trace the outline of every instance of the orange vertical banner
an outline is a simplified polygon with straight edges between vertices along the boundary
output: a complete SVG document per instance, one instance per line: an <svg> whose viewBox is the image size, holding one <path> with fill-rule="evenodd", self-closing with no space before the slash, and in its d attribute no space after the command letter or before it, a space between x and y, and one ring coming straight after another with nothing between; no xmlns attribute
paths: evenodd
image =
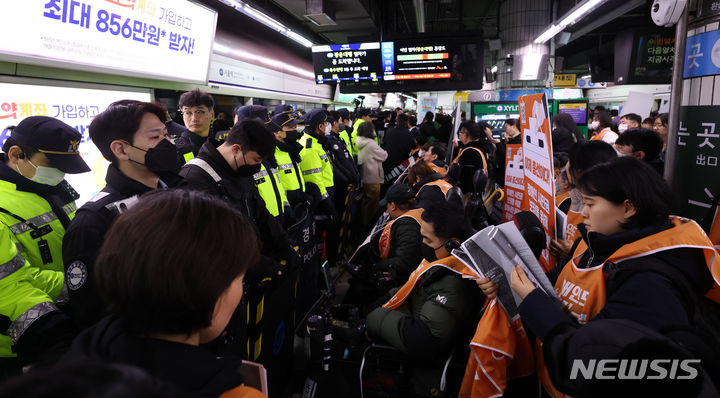
<svg viewBox="0 0 720 398"><path fill-rule="evenodd" d="M519 97L518 101L522 128L523 139L522 149L524 161L525 209L533 213L538 217L546 232L546 249L542 252L540 263L547 271L555 267L555 260L550 256L547 247L551 238L556 236L555 231L555 194L550 117L547 100L545 94L534 94Z"/></svg>
<svg viewBox="0 0 720 398"><path fill-rule="evenodd" d="M524 209L523 205L525 188L524 177L524 166L522 144L512 144L507 146L506 151L505 177L504 188L505 198L503 204L503 214L502 216L503 222L510 221L516 213Z"/></svg>

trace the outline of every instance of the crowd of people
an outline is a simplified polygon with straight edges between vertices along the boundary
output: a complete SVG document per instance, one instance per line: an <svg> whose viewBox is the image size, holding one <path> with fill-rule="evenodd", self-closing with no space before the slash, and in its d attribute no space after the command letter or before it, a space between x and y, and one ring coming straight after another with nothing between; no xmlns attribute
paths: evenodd
<svg viewBox="0 0 720 398"><path fill-rule="evenodd" d="M64 390L56 383L38 382L71 369L88 377L86 390L69 383L77 394L102 394L122 383L128 394L259 397L237 370L248 360L265 365L271 396L289 396L296 367L293 361L297 326L317 307L326 264L351 274L342 304L355 306L365 320L365 341L388 344L419 364L432 362L466 348L489 314L499 289L494 279L478 279L451 253L482 227L500 222L484 194L504 185L506 146L522 144L521 121L508 119L498 140L489 124L463 120L455 133L451 115L427 113L422 120L400 109L380 113L366 108L299 111L287 106L244 105L234 110L232 125L215 117L213 96L194 89L178 99L184 126L172 121L163 105L129 100L117 101L93 119L89 129L91 142L109 162L104 188L78 209L75 202L79 197L63 176L91 171L79 155L80 133L56 118L31 116L14 127L0 154L0 378L0 392L33 396ZM639 392L639 385L568 379L573 359L672 355L676 358L703 358L697 378L679 384L645 383L642 390L691 396L717 393L720 278L714 246L696 222L672 216L672 193L662 177L667 137L667 114L643 121L637 114L622 115L617 122L601 106L594 110L587 140L567 114L553 116L552 140L557 208L567 216L567 228L547 243L539 221L527 211L512 218L537 257L547 247L558 265L547 273L566 309L559 307L518 268L509 283L522 301L518 309L529 345L538 341L540 365L515 380L509 371L490 383L508 396L538 395L537 378L551 395L599 396L615 390ZM472 374L452 389L465 396L488 396Z"/></svg>

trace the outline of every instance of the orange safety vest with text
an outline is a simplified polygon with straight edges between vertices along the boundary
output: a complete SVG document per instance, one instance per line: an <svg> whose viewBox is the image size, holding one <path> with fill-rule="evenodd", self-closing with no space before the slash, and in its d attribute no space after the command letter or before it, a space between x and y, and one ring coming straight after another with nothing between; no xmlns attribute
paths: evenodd
<svg viewBox="0 0 720 398"><path fill-rule="evenodd" d="M607 276L604 271L604 265L608 262L618 264L624 261L638 258L669 250L680 248L695 248L702 249L707 266L711 273L715 282L714 286L706 293L706 297L720 303L720 266L717 262L717 253L708 237L695 221L672 216L673 227L623 246L610 256L604 263L591 268L578 268L578 263L588 248L584 240L580 242L568 264L564 267L557 280L555 288L561 301L570 314L581 324L585 324L603 309L606 301L606 282ZM542 358L541 344L536 344L536 352L538 375L545 389L555 397L564 396L552 386Z"/></svg>
<svg viewBox="0 0 720 398"><path fill-rule="evenodd" d="M478 152L481 156L483 160L483 169L487 174L488 170L488 163L485 155L483 151L477 148L473 147L466 147L468 148L463 148L459 150L458 154L454 160L453 159L452 164L455 164L459 163L459 159L465 150L474 150Z"/></svg>
<svg viewBox="0 0 720 398"><path fill-rule="evenodd" d="M565 240L570 240L574 242L576 239L581 238L581 233L577 227L580 223L584 222L584 218L581 212L577 212L569 210L567 215L565 231Z"/></svg>
<svg viewBox="0 0 720 398"><path fill-rule="evenodd" d="M380 236L379 241L379 249L380 257L384 259L388 258L390 250L391 234L392 227L393 223L401 218L405 217L409 217L421 224L421 216L424 209L416 209L412 210L409 210L390 222L386 224Z"/></svg>
<svg viewBox="0 0 720 398"><path fill-rule="evenodd" d="M470 345L471 352L468 361L458 397L463 398L498 397L503 395L508 380L529 375L535 370L534 355L533 350L519 317L511 321L495 297L489 303L478 325Z"/></svg>
<svg viewBox="0 0 720 398"><path fill-rule="evenodd" d="M396 309L405 302L412 292L415 286L420 279L426 272L435 267L443 267L452 271L460 275L464 278L473 279L478 278L473 272L469 270L465 264L453 256L450 256L445 258L437 260L431 263L424 259L420 264L410 275L407 282L402 286L388 302L383 305L383 308Z"/></svg>

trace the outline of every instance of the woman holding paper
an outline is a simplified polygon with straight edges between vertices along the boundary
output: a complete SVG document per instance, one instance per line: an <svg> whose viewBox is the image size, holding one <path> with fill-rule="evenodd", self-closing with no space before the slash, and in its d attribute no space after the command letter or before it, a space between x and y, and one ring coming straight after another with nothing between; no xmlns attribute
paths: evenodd
<svg viewBox="0 0 720 398"><path fill-rule="evenodd" d="M547 348L558 334L599 319L623 319L632 320L656 331L665 330L670 327L696 327L696 319L686 296L693 294L699 300L703 295L720 303L720 267L711 267L718 254L698 223L669 215L672 193L664 180L648 165L636 159L623 157L595 166L584 173L577 184L583 196L583 223L578 226L583 238L567 264L561 266L555 288L564 306L565 312L540 289L536 289L519 266L512 274L511 286L523 300L518 309L524 324ZM545 388L555 396L562 396L555 388L567 394L577 395L578 382L568 382L568 375L552 368L538 370ZM557 363L556 358L546 358L545 365ZM487 283L482 287L487 295L491 291ZM546 349L545 354L563 355ZM566 372L572 364L564 364ZM548 373L553 376L551 384Z"/></svg>

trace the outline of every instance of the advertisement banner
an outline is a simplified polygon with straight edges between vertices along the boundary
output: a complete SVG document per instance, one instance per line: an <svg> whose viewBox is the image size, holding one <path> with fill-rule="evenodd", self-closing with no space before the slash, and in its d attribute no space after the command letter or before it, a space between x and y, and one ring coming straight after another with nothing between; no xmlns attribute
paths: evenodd
<svg viewBox="0 0 720 398"><path fill-rule="evenodd" d="M546 242L549 246L550 238L556 236L555 225L555 193L551 135L550 116L546 95L542 94L525 95L518 98L523 137L523 146L525 198L526 209L533 213L538 217L546 232ZM554 267L554 260L547 249L542 252L540 262L547 272Z"/></svg>
<svg viewBox="0 0 720 398"><path fill-rule="evenodd" d="M142 101L150 101L152 97L149 91L120 91L105 89L93 89L6 83L0 82L0 126L3 130L0 134L0 145L10 136L10 130L5 126L15 126L24 119L31 116L48 116L61 120L79 131L83 136L79 147L80 155L93 171L80 174L67 174L65 178L81 196L76 202L79 207L105 186L105 175L109 164L89 138L89 126L93 118L104 110L113 102L124 99L130 99Z"/></svg>
<svg viewBox="0 0 720 398"><path fill-rule="evenodd" d="M215 11L192 2L184 0L27 0L3 7L0 17L0 24L8 34L0 36L0 60L36 64L52 67L63 67L140 77L145 77L205 84L215 34L217 15Z"/></svg>
<svg viewBox="0 0 720 398"><path fill-rule="evenodd" d="M507 145L506 152L505 177L504 186L505 198L503 204L503 213L502 218L503 222L510 221L515 214L527 207L523 205L525 188L524 177L524 164L523 153L521 144L513 144Z"/></svg>

